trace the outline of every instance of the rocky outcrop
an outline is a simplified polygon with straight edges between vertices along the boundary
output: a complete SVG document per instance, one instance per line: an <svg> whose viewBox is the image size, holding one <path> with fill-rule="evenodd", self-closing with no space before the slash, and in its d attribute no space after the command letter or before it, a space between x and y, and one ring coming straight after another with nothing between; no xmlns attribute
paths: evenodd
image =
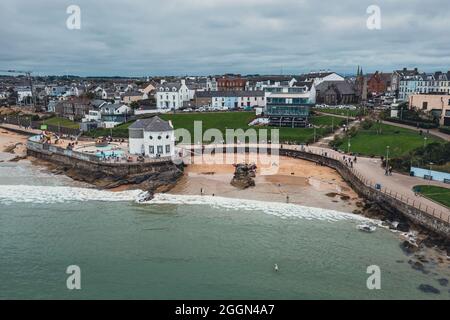
<svg viewBox="0 0 450 320"><path fill-rule="evenodd" d="M183 165L178 166L169 161L165 162L146 163L136 164L120 164L96 163L54 154L47 154L28 150L29 155L39 160L40 164L46 165L53 174L64 174L75 180L88 183L102 189L110 189L120 187L126 185L133 189L142 189L147 191L151 194L155 192L166 192L172 188L183 174Z"/></svg>
<svg viewBox="0 0 450 320"><path fill-rule="evenodd" d="M427 293L440 294L440 290L430 285L424 284L422 284L417 288L423 292Z"/></svg>
<svg viewBox="0 0 450 320"><path fill-rule="evenodd" d="M250 187L255 186L255 182L253 178L255 177L256 173L256 165L252 164L253 165L245 164L239 164L235 165L235 172L232 180L231 181L231 185L232 185L237 188L241 189L245 189Z"/></svg>

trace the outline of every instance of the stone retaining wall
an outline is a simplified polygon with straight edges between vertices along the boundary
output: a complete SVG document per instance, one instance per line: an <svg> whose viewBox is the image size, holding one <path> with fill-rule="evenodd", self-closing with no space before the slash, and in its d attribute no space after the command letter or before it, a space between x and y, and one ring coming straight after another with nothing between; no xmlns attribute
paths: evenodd
<svg viewBox="0 0 450 320"><path fill-rule="evenodd" d="M335 169L350 186L361 196L380 205L384 209L404 216L413 222L426 228L450 240L450 223L436 217L412 205L410 205L391 195L367 185L348 167L340 161L323 155L298 150L282 149L277 150L280 156L285 156L315 162L329 167ZM213 153L218 150L224 152L231 152L229 147L222 150L218 149L206 148L203 150ZM263 152L271 155L271 149L269 148ZM245 148L245 152L254 151L254 149ZM238 151L235 146L234 152ZM191 149L192 153L195 150Z"/></svg>

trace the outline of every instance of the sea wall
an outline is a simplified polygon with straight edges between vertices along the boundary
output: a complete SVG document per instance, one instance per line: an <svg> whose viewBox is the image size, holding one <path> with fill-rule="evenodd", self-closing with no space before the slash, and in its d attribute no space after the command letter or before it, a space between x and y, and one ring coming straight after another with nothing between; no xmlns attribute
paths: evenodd
<svg viewBox="0 0 450 320"><path fill-rule="evenodd" d="M417 204L399 196L385 190L377 190L373 185L367 185L363 178L353 169L347 166L339 160L321 154L317 154L304 151L287 149L277 149L278 155L310 161L335 169L350 186L361 196L371 201L375 202L381 207L386 210L403 216L411 221L450 240L450 223L441 219L439 217L425 211ZM229 147L222 150L205 148L205 152L231 152ZM254 152L255 149L246 148L244 152ZM271 154L271 150L269 147L264 153ZM233 151L238 152L237 147ZM238 149L241 153L243 148Z"/></svg>
<svg viewBox="0 0 450 320"><path fill-rule="evenodd" d="M153 191L158 188L174 184L178 178L182 175L182 171L168 158L142 163L112 163L101 161L94 155L69 150L53 145L45 144L33 141L30 139L27 143L27 154L35 158L47 161L56 165L67 174L74 179L88 182L107 188L111 188L126 184L145 184L149 191Z"/></svg>

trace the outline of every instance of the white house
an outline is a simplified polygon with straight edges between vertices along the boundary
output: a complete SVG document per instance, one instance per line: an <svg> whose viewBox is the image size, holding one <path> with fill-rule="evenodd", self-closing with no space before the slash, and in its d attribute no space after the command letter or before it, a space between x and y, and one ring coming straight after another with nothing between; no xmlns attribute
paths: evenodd
<svg viewBox="0 0 450 320"><path fill-rule="evenodd" d="M175 154L175 137L173 125L170 121L165 121L155 115L154 117L146 119L140 119L133 123L129 128L129 153L136 155L143 155L150 158L171 157Z"/></svg>
<svg viewBox="0 0 450 320"><path fill-rule="evenodd" d="M24 100L28 97L32 97L32 92L30 87L16 87L16 91L18 96L18 102L20 103L24 102Z"/></svg>
<svg viewBox="0 0 450 320"><path fill-rule="evenodd" d="M318 72L313 72L306 74L301 75L303 76L297 77L296 76L296 80L301 82L302 81L310 82L310 81L314 82L314 85L317 86L323 82L326 81L343 81L346 79L345 78L334 72L326 71L322 71Z"/></svg>
<svg viewBox="0 0 450 320"><path fill-rule="evenodd" d="M158 84L156 96L157 104L157 108L162 111L167 111L180 108L183 106L183 102L188 101L193 97L194 93L187 87L184 79L179 83L168 83L166 82L159 85Z"/></svg>
<svg viewBox="0 0 450 320"><path fill-rule="evenodd" d="M100 111L92 110L91 110L83 117L82 122L91 122L95 121L96 122L100 122L102 118Z"/></svg>
<svg viewBox="0 0 450 320"><path fill-rule="evenodd" d="M106 104L101 107L100 110L102 123L102 127L107 128L112 128L118 125L127 121L128 116L133 115L133 110L128 106L124 104Z"/></svg>

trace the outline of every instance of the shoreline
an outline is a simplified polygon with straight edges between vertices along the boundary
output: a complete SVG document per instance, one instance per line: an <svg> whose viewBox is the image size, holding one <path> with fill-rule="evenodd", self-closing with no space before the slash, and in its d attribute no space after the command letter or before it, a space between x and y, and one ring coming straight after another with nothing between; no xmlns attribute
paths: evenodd
<svg viewBox="0 0 450 320"><path fill-rule="evenodd" d="M314 208L325 209L355 214L360 216L383 221L385 227L394 231L401 242L406 241L411 244L410 239L405 235L409 232L415 233L419 247L415 249L404 242L401 246L407 256L409 256L412 267L424 272L424 262L429 261L438 261L438 264L450 262L448 244L446 253L439 239L423 228L413 224L403 218L379 208L376 203L371 203L358 195L339 174L336 170L325 166L319 166L309 161L280 156L279 168L276 174L268 176L262 175L259 163L255 179L255 186L242 190L235 188L230 184L235 168L229 164L198 164L194 163L187 166L182 176L170 190L160 190L175 195L200 195L203 188L203 195L214 195L220 197L244 200L254 200L281 203L287 203ZM0 162L11 161L19 161L27 157L25 145L28 137L0 128ZM31 164L39 167L51 173L71 176L52 163L29 157ZM106 188L114 192L137 189L142 189L143 185L139 184L126 184L113 188ZM5 148L9 148L9 159L2 159L1 155ZM86 184L98 189L105 189L94 183ZM398 226L392 226L395 221L399 222ZM75 178L73 182L80 183Z"/></svg>

